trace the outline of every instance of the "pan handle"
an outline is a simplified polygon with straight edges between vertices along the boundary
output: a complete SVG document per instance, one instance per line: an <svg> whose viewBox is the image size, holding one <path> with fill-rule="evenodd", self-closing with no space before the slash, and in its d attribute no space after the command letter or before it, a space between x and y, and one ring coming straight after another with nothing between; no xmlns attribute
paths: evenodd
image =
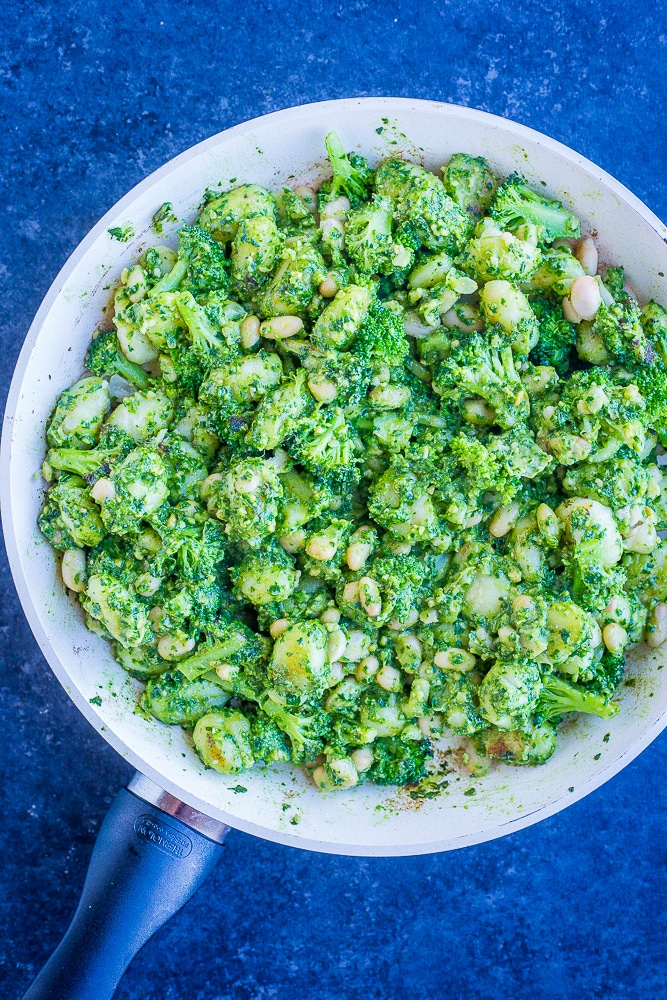
<svg viewBox="0 0 667 1000"><path fill-rule="evenodd" d="M79 904L64 938L26 993L23 1000L110 1000L122 976L132 959L151 936L191 898L221 857L223 841L230 828L194 810L165 792L144 776L137 773L127 788L119 792L103 822L94 848Z"/></svg>

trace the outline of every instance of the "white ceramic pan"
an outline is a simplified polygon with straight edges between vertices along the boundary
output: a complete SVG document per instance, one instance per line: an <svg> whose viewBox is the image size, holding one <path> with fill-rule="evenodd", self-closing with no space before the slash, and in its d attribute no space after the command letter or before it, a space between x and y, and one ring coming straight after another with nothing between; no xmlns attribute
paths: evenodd
<svg viewBox="0 0 667 1000"><path fill-rule="evenodd" d="M508 834L561 810L609 779L636 756L667 724L667 670L660 670L665 654L638 651L628 665L637 683L620 691L621 714L611 722L586 717L564 726L555 756L541 768L510 769L499 764L480 780L452 770L447 788L435 798L416 804L408 795L368 785L344 792L321 794L297 771L285 765L257 769L233 781L203 767L181 731L134 714L138 686L113 660L105 642L85 629L80 611L61 583L53 553L35 527L43 492L39 471L44 451L44 427L57 395L80 376L86 347L121 270L156 238L149 226L155 210L169 200L178 218L193 218L203 189L251 181L273 188L316 180L325 173L324 136L334 128L346 146L377 160L398 151L436 170L456 150L485 156L499 175L516 171L562 200L580 216L585 231L596 233L602 261L624 264L638 296L667 302L667 229L635 196L602 170L572 150L528 128L482 112L434 102L388 98L340 100L284 110L237 126L188 150L151 175L114 206L83 241L61 271L39 309L21 353L7 403L0 478L7 549L15 581L27 618L48 662L78 708L112 746L158 786L144 783L135 795L158 799L160 788L181 803L222 824L289 845L323 852L378 856L419 854L453 849ZM175 840L164 847L172 834L151 828L144 812L142 837L173 857L188 850L172 822ZM136 235L124 244L109 237L107 227L131 225ZM103 989L91 994L83 991L57 994L64 997L107 996ZM214 824L204 831L215 840Z"/></svg>

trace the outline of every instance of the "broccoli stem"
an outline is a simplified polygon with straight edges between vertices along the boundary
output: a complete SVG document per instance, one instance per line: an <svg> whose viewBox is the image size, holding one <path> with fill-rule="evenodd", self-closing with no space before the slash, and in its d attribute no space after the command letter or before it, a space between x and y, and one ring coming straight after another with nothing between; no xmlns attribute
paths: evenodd
<svg viewBox="0 0 667 1000"><path fill-rule="evenodd" d="M119 352L117 361L115 363L115 373L141 390L147 389L150 385L151 379L147 372L137 364L131 361Z"/></svg>
<svg viewBox="0 0 667 1000"><path fill-rule="evenodd" d="M72 448L50 449L45 460L54 469L73 473L85 477L92 474L101 466L102 460L96 450L84 451Z"/></svg>
<svg viewBox="0 0 667 1000"><path fill-rule="evenodd" d="M242 632L232 632L230 636L225 640L210 646L203 647L190 657L179 663L178 668L189 680L193 680L200 676L207 671L214 665L225 663L245 645L246 639Z"/></svg>
<svg viewBox="0 0 667 1000"><path fill-rule="evenodd" d="M158 281L152 288L149 293L149 298L164 292L173 291L178 285L187 272L188 266L187 260L179 259L171 270Z"/></svg>

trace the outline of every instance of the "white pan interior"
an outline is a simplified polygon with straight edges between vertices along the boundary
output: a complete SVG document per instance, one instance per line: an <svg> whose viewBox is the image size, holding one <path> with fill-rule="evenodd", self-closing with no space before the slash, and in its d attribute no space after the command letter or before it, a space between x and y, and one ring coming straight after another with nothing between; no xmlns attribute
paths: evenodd
<svg viewBox="0 0 667 1000"><path fill-rule="evenodd" d="M582 718L563 727L556 756L544 767L519 769L495 765L485 777L474 779L453 769L441 794L419 804L403 793L367 785L345 792L321 794L296 770L284 765L256 770L232 779L204 769L181 730L145 720L134 711L139 686L113 661L106 643L86 630L77 606L61 584L53 553L35 527L44 488L40 478L45 424L57 395L79 377L86 348L121 270L156 238L149 227L154 211L170 200L178 217L191 221L204 188L248 181L272 188L312 180L323 173L324 134L335 128L347 149L357 149L375 160L399 151L436 169L456 150L484 155L499 174L517 170L571 206L582 219L586 231L597 231L602 260L624 264L639 298L654 296L667 305L667 229L642 203L596 166L559 143L519 125L475 110L419 100L373 98L335 101L281 111L238 126L197 145L158 170L122 199L96 226L67 262L45 299L27 337L10 392L5 422L1 479L4 521L11 566L26 615L47 660L78 708L123 756L170 792L203 811L245 831L294 846L323 851L363 855L415 854L456 848L509 833L560 810L610 778L637 755L667 724L666 656L644 650L633 655L628 674L637 681L621 691L622 714L610 722ZM108 226L132 224L136 237L122 244L108 236Z"/></svg>

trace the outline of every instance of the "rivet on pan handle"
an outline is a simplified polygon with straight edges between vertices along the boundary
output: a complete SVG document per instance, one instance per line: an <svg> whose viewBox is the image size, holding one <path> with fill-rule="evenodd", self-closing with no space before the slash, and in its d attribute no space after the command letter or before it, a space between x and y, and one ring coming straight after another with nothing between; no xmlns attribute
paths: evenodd
<svg viewBox="0 0 667 1000"><path fill-rule="evenodd" d="M142 775L136 774L127 788L119 792L103 822L94 848L79 904L64 938L25 995L23 1000L110 1000L129 963L150 937L191 898L221 857L223 841L230 828L194 810L170 795Z"/></svg>

